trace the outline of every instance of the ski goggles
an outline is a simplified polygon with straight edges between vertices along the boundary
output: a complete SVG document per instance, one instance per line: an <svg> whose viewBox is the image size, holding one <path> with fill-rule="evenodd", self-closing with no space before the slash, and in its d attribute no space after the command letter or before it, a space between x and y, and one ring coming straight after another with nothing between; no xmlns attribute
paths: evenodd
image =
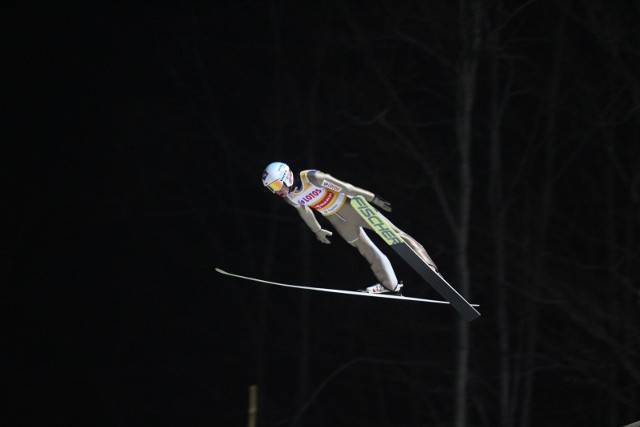
<svg viewBox="0 0 640 427"><path fill-rule="evenodd" d="M284 185L283 181L279 180L276 180L269 184L268 183L268 188L274 193L280 190L281 190Z"/></svg>

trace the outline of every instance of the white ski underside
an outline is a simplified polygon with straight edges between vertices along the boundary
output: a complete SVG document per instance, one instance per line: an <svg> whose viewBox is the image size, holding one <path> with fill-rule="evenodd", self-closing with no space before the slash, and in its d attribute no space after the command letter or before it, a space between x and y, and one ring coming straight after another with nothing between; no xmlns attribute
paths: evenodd
<svg viewBox="0 0 640 427"><path fill-rule="evenodd" d="M449 301L434 300L428 299L386 294L373 294L365 292L350 291L326 288L322 288L296 285L287 284L249 277L227 272L221 269L216 267L215 270L224 275L261 283L274 285L284 287L301 289L333 293L337 293L351 295L363 296L392 299L396 300L413 301L424 302L438 304L449 304Z"/></svg>

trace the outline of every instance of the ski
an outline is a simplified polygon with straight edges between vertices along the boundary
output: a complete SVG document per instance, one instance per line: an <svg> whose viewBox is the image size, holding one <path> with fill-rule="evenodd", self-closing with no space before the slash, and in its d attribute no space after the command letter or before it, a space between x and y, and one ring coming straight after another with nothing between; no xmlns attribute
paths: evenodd
<svg viewBox="0 0 640 427"><path fill-rule="evenodd" d="M355 210L388 245L393 249L423 278L465 318L465 320L470 321L480 316L480 313L470 304L445 280L428 266L416 253L393 229L386 218L372 206L368 202L363 196L356 196L351 199L350 203Z"/></svg>
<svg viewBox="0 0 640 427"><path fill-rule="evenodd" d="M445 301L403 296L402 295L380 294L373 294L365 292L351 291L335 289L314 287L288 284L240 275L228 272L216 267L215 271L224 275L241 279L254 282L290 288L315 291L361 296L392 299L404 301L412 301L439 304L449 304L449 302Z"/></svg>

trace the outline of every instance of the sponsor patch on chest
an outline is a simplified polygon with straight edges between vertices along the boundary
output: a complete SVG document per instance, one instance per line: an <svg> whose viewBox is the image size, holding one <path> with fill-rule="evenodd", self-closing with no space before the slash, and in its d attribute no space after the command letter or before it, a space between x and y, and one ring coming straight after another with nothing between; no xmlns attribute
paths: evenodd
<svg viewBox="0 0 640 427"><path fill-rule="evenodd" d="M321 195L324 191L316 187L316 188L311 189L308 193L302 195L298 198L297 198L296 202L303 205L313 201L317 196Z"/></svg>
<svg viewBox="0 0 640 427"><path fill-rule="evenodd" d="M333 183L326 180L323 180L322 184L322 187L328 188L330 190L337 192L341 192L342 188L339 186Z"/></svg>

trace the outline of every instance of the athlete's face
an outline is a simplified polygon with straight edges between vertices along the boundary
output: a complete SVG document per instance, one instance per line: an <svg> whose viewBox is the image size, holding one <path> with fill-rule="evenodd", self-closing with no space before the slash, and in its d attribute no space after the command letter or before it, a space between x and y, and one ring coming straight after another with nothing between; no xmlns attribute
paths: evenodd
<svg viewBox="0 0 640 427"><path fill-rule="evenodd" d="M281 197L287 197L287 196L289 192L289 188L285 185L280 189L274 193Z"/></svg>

